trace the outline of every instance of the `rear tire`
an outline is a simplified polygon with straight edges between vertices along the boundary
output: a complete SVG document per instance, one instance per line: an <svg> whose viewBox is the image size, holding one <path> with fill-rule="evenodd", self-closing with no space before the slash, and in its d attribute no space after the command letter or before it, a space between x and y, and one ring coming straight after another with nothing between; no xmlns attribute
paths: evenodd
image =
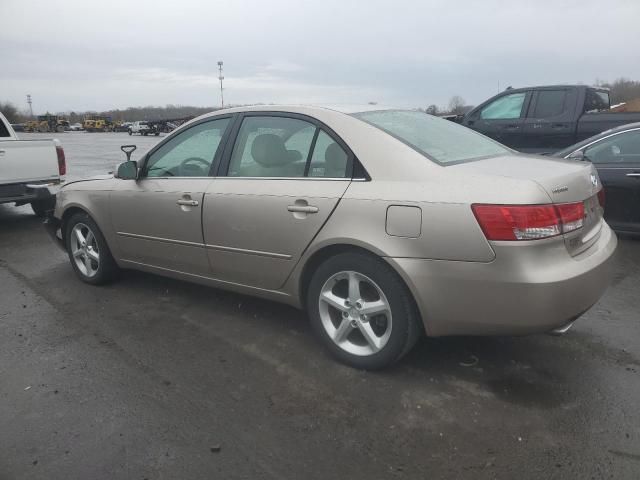
<svg viewBox="0 0 640 480"><path fill-rule="evenodd" d="M43 218L47 215L47 213L53 210L55 206L55 197L52 197L44 199L31 201L31 205L32 209L36 216Z"/></svg>
<svg viewBox="0 0 640 480"><path fill-rule="evenodd" d="M374 370L384 368L396 362L412 349L423 330L422 322L411 294L398 274L379 257L356 252L339 254L323 262L312 276L307 295L307 309L313 329L322 342L337 359L346 364L359 369Z"/></svg>
<svg viewBox="0 0 640 480"><path fill-rule="evenodd" d="M75 272L82 281L95 285L105 284L115 279L120 270L112 256L102 232L92 218L84 212L80 212L73 215L65 225L65 243L70 261Z"/></svg>

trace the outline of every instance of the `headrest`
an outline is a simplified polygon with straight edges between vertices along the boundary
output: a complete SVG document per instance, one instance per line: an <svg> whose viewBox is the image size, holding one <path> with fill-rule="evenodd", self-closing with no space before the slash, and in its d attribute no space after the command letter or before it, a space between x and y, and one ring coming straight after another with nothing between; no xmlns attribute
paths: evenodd
<svg viewBox="0 0 640 480"><path fill-rule="evenodd" d="M283 165L292 162L292 157L286 148L282 139L278 136L274 134L262 134L255 137L251 149L251 154L255 162L263 166L268 167Z"/></svg>

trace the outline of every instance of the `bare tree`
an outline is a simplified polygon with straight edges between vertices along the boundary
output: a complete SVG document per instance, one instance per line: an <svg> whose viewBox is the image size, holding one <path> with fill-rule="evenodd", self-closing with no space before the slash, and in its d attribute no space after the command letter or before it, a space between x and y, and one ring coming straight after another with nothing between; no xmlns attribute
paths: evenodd
<svg viewBox="0 0 640 480"><path fill-rule="evenodd" d="M438 107L434 104L432 104L428 106L425 111L428 114L433 115L437 115L439 111Z"/></svg>
<svg viewBox="0 0 640 480"><path fill-rule="evenodd" d="M457 115L463 114L464 112L465 100L460 96L456 95L450 98L449 105L449 113Z"/></svg>
<svg viewBox="0 0 640 480"><path fill-rule="evenodd" d="M19 123L21 120L21 116L17 108L12 103L8 102L0 102L0 111L7 119L11 123Z"/></svg>

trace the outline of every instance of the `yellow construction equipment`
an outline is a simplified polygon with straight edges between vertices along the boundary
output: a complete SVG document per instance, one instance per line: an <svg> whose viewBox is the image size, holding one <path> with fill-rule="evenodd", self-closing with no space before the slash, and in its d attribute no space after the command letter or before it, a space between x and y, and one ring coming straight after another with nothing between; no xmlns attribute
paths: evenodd
<svg viewBox="0 0 640 480"><path fill-rule="evenodd" d="M103 132L112 131L113 127L113 124L110 117L99 115L88 115L84 117L83 128L88 132Z"/></svg>

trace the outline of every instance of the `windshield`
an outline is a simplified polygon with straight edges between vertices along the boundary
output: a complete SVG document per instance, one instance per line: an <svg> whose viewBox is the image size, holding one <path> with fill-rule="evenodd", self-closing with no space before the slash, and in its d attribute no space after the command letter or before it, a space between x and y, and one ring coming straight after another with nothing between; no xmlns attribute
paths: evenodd
<svg viewBox="0 0 640 480"><path fill-rule="evenodd" d="M442 165L458 163L483 157L507 154L510 150L496 142L467 128L450 121L442 119L417 111L389 110L357 113L352 115L377 127L407 144L430 159Z"/></svg>

